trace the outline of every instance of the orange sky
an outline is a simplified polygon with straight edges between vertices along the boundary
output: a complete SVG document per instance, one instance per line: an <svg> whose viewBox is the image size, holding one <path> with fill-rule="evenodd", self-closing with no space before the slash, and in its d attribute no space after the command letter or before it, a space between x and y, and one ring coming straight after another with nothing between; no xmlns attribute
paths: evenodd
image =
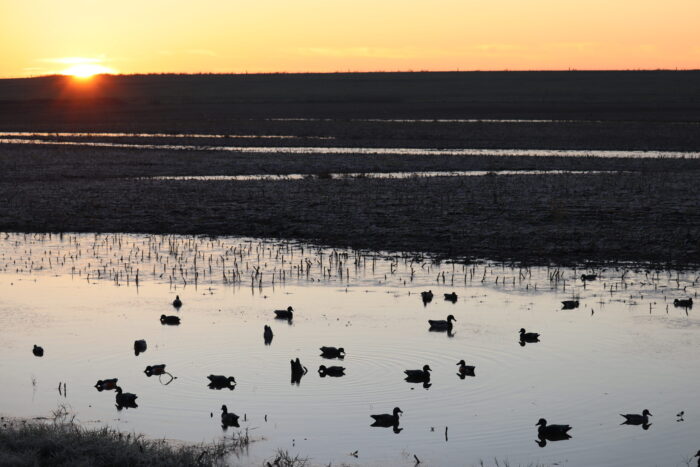
<svg viewBox="0 0 700 467"><path fill-rule="evenodd" d="M0 77L26 76L60 72L78 63L99 65L121 73L178 72L265 72L411 70L439 70L700 68L700 0L434 0L430 1L402 0L197 0L0 0Z"/></svg>

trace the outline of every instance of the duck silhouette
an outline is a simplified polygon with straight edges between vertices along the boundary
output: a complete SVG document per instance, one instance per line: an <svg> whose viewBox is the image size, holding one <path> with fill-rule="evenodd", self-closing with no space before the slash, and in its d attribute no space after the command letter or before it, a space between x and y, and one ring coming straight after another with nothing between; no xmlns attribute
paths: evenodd
<svg viewBox="0 0 700 467"><path fill-rule="evenodd" d="M217 375L212 374L207 376L208 380L210 381L208 385L209 388L218 390L226 388L233 390L237 384L235 379L233 376Z"/></svg>
<svg viewBox="0 0 700 467"><path fill-rule="evenodd" d="M327 367L320 364L318 372L321 377L327 377L325 376L334 377L341 377L345 375L345 368L341 366L333 366Z"/></svg>
<svg viewBox="0 0 700 467"><path fill-rule="evenodd" d="M179 325L180 323L180 318L177 316L171 315L167 316L163 314L162 316L161 314L160 320L161 324L166 325Z"/></svg>
<svg viewBox="0 0 700 467"><path fill-rule="evenodd" d="M374 419L374 423L370 426L377 427L398 427L399 421L399 413L403 413L399 407L395 407L392 414L384 414L370 415L370 417Z"/></svg>
<svg viewBox="0 0 700 467"><path fill-rule="evenodd" d="M433 296L432 290L428 290L430 291L425 291L421 292L421 298L424 305L425 306L432 301L434 294Z"/></svg>
<svg viewBox="0 0 700 467"><path fill-rule="evenodd" d="M538 333L526 332L524 328L521 328L519 332L519 336L521 344L522 343L534 343L539 342L539 338L540 334Z"/></svg>
<svg viewBox="0 0 700 467"><path fill-rule="evenodd" d="M134 352L137 357L140 353L144 353L147 349L147 345L146 341L142 339L143 340L136 340L134 343Z"/></svg>
<svg viewBox="0 0 700 467"><path fill-rule="evenodd" d="M271 327L265 324L264 329L264 341L265 345L270 345L272 341L273 337L273 333Z"/></svg>
<svg viewBox="0 0 700 467"><path fill-rule="evenodd" d="M307 368L302 365L299 358L296 358L296 360L290 360L291 368L291 385L299 385L302 377L308 372Z"/></svg>
<svg viewBox="0 0 700 467"><path fill-rule="evenodd" d="M581 276L581 280L584 282L589 281L595 281L597 278L597 274L582 274Z"/></svg>
<svg viewBox="0 0 700 467"><path fill-rule="evenodd" d="M457 302L458 298L457 294L454 292L450 293L445 293L444 296L444 300L453 303L453 304Z"/></svg>
<svg viewBox="0 0 700 467"><path fill-rule="evenodd" d="M94 387L100 392L104 391L105 390L111 390L116 389L118 381L117 377L112 379L98 380Z"/></svg>
<svg viewBox="0 0 700 467"><path fill-rule="evenodd" d="M409 382L418 382L416 383L425 382L429 382L431 377L430 373L431 369L426 363L422 369L416 370L405 370L404 372L406 376L405 380Z"/></svg>
<svg viewBox="0 0 700 467"><path fill-rule="evenodd" d="M579 301L577 300L566 300L561 302L563 306L562 305L562 309L574 309L579 307Z"/></svg>
<svg viewBox="0 0 700 467"><path fill-rule="evenodd" d="M32 352L34 356L39 357L43 357L44 353L44 349L40 346L34 345L33 348Z"/></svg>
<svg viewBox="0 0 700 467"><path fill-rule="evenodd" d="M158 364L154 365L150 365L145 368L144 372L148 378L154 375L158 376L164 374L166 365L164 364Z"/></svg>
<svg viewBox="0 0 700 467"><path fill-rule="evenodd" d="M650 425L648 416L653 416L648 409L644 409L642 414L619 414L626 420L621 424L634 425Z"/></svg>
<svg viewBox="0 0 700 467"><path fill-rule="evenodd" d="M221 410L222 411L221 418L222 429L225 431L228 427L238 427L240 426L238 422L239 416L234 413L230 412L229 413L226 405L222 405Z"/></svg>
<svg viewBox="0 0 700 467"><path fill-rule="evenodd" d="M275 319L282 319L290 321L293 319L293 313L294 311L291 305L285 310L274 310L275 316L276 314Z"/></svg>
<svg viewBox="0 0 700 467"><path fill-rule="evenodd" d="M456 364L459 365L458 373L457 373L461 380L462 379L463 379L467 376L475 377L475 366L470 365L466 365L466 364L465 360L461 360Z"/></svg>
<svg viewBox="0 0 700 467"><path fill-rule="evenodd" d="M123 392L121 387L117 386L116 388L116 393L115 397L117 409L120 410L123 408L137 408L136 400L138 396L132 393L127 393Z"/></svg>
<svg viewBox="0 0 700 467"><path fill-rule="evenodd" d="M572 427L568 425L558 425L556 424L548 425L545 419L541 418L536 425L538 428L538 437L546 439L552 441L571 438L568 432Z"/></svg>
<svg viewBox="0 0 700 467"><path fill-rule="evenodd" d="M685 299L674 299L673 303L675 307L692 308L693 306L693 302L692 298L689 298Z"/></svg>
<svg viewBox="0 0 700 467"><path fill-rule="evenodd" d="M451 331L453 327L452 321L457 321L451 313L445 320L427 320L430 326L430 330L435 331Z"/></svg>
<svg viewBox="0 0 700 467"><path fill-rule="evenodd" d="M182 302L180 299L179 295L176 295L176 299L172 302L172 306L177 309L178 309L182 306Z"/></svg>
<svg viewBox="0 0 700 467"><path fill-rule="evenodd" d="M344 359L345 355L345 352L343 347L338 348L334 347L326 346L322 346L324 347L320 347L321 355L323 358L330 359Z"/></svg>

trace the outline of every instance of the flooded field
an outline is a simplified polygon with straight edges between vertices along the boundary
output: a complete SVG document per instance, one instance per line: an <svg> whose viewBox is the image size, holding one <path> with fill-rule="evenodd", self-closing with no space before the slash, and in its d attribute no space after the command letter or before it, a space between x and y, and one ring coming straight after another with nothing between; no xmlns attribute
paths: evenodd
<svg viewBox="0 0 700 467"><path fill-rule="evenodd" d="M246 428L254 440L249 451L231 459L232 465L264 462L279 448L309 458L312 465L414 465L416 456L423 465L477 465L507 460L513 465L551 465L682 466L697 451L700 409L695 392L700 361L700 323L692 306L674 306L674 300L695 299L700 282L700 270L660 271L639 267L595 269L521 268L486 262L450 263L419 256L325 249L302 243L235 238L110 234L5 234L0 239L0 343L4 349L0 364L3 381L0 414L36 418L65 404L81 423L92 427L104 424L157 437L205 443ZM124 391L138 394L137 408L116 409L114 391L96 391L95 382L116 377ZM553 424L571 424L570 439L555 441L539 438L536 423L541 417ZM395 406L403 411L398 427L370 427L372 414L390 413ZM405 382L404 371L425 366L432 368L429 384ZM217 390L207 388L209 374L235 376L236 387ZM623 425L620 414L641 413L646 408L653 414L646 425ZM240 416L240 428L221 429L221 404ZM427 320L445 320L451 313L456 319L450 332L431 332ZM291 381L290 360L298 358L309 371L295 384ZM345 359L321 358L321 346L344 347ZM346 367L343 377L320 377L319 365ZM164 363L169 375L147 377L145 367ZM519 329L540 333L539 342L520 341ZM273 310L294 308L292 321L275 319ZM160 324L162 314L179 316L180 326ZM133 346L137 339L146 339L148 349L136 357ZM473 374L457 374L460 359L475 367ZM263 339L263 327L269 324L274 335L268 346ZM44 357L32 355L34 344L44 347ZM562 301L579 301L575 309L563 309ZM420 292L433 291L433 299L425 303ZM184 304L177 310L171 304L177 295ZM457 300L446 300L443 294L455 292Z"/></svg>

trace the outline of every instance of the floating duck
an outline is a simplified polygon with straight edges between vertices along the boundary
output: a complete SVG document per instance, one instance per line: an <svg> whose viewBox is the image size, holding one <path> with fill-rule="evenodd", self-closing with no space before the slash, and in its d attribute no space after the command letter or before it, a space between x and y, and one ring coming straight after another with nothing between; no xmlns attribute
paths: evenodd
<svg viewBox="0 0 700 467"><path fill-rule="evenodd" d="M137 356L141 353L145 352L147 349L147 345L146 341L142 339L143 340L136 340L134 343L134 351L136 356Z"/></svg>
<svg viewBox="0 0 700 467"><path fill-rule="evenodd" d="M180 323L180 318L177 316L171 315L167 316L163 314L162 316L161 314L160 320L161 324L166 325L179 325Z"/></svg>
<svg viewBox="0 0 700 467"><path fill-rule="evenodd" d="M275 319L285 319L291 321L293 318L293 309L290 305L286 310L274 310L275 315L276 315Z"/></svg>
<svg viewBox="0 0 700 467"><path fill-rule="evenodd" d="M332 377L341 377L345 375L345 368L341 366L333 366L327 367L321 364L318 371L321 377L329 376Z"/></svg>
<svg viewBox="0 0 700 467"><path fill-rule="evenodd" d="M399 413L403 413L401 409L396 406L393 410L393 414L387 414L369 415L375 420L372 426L388 427L395 426L399 425Z"/></svg>
<svg viewBox="0 0 700 467"><path fill-rule="evenodd" d="M291 368L291 383L294 384L299 385L302 377L304 375L308 372L307 368L302 365L299 358L296 358L296 360L290 360Z"/></svg>
<svg viewBox="0 0 700 467"><path fill-rule="evenodd" d="M536 425L538 428L538 436L554 441L561 437L565 436L569 437L568 432L572 427L568 425L548 425L545 419L541 418Z"/></svg>
<svg viewBox="0 0 700 467"><path fill-rule="evenodd" d="M265 324L264 329L264 341L266 345L270 344L273 338L273 333L271 327Z"/></svg>
<svg viewBox="0 0 700 467"><path fill-rule="evenodd" d="M44 349L40 346L34 345L33 348L32 352L34 356L39 357L43 357L44 353Z"/></svg>
<svg viewBox="0 0 700 467"><path fill-rule="evenodd" d="M342 359L345 357L345 353L344 348L340 347L340 348L324 346L320 348L322 358L333 359Z"/></svg>
<svg viewBox="0 0 700 467"><path fill-rule="evenodd" d="M692 308L693 306L693 302L692 298L689 298L685 299L674 299L673 304L677 307Z"/></svg>
<svg viewBox="0 0 700 467"><path fill-rule="evenodd" d="M456 303L458 298L457 294L454 292L450 293L445 293L444 295L444 299L445 301L449 301L453 303Z"/></svg>
<svg viewBox="0 0 700 467"><path fill-rule="evenodd" d="M118 386L116 388L116 395L115 397L118 410L125 407L128 408L136 408L138 407L136 403L137 396L135 394L122 392L122 388Z"/></svg>
<svg viewBox="0 0 700 467"><path fill-rule="evenodd" d="M574 309L579 307L579 301L577 300L566 300L561 302L563 306L562 309Z"/></svg>
<svg viewBox="0 0 700 467"><path fill-rule="evenodd" d="M229 413L226 405L222 405L221 410L222 411L221 418L222 427L225 431L229 427L239 427L238 420L240 417L234 413L230 412Z"/></svg>
<svg viewBox="0 0 700 467"><path fill-rule="evenodd" d="M649 425L648 420L649 421L648 417L653 415L645 408L641 415L639 414L620 414L625 420L622 424L637 425Z"/></svg>
<svg viewBox="0 0 700 467"><path fill-rule="evenodd" d="M585 282L588 281L593 281L597 279L597 274L582 274L581 276L581 280Z"/></svg>
<svg viewBox="0 0 700 467"><path fill-rule="evenodd" d="M118 380L117 378L111 378L113 379L98 380L95 386L94 387L99 391L116 389Z"/></svg>
<svg viewBox="0 0 700 467"><path fill-rule="evenodd" d="M210 382L208 386L212 389L233 388L237 384L235 379L233 376L217 375L212 375L207 376Z"/></svg>
<svg viewBox="0 0 700 467"><path fill-rule="evenodd" d="M446 320L428 320L430 326L430 330L437 331L451 331L453 326L452 321L456 321L453 315L449 314Z"/></svg>
<svg viewBox="0 0 700 467"><path fill-rule="evenodd" d="M519 332L520 340L522 342L527 342L532 343L539 342L539 338L540 334L538 333L526 332L524 328L521 328Z"/></svg>
<svg viewBox="0 0 700 467"><path fill-rule="evenodd" d="M466 365L466 364L465 360L461 360L456 364L459 365L458 374L463 380L465 376L475 376L475 366L470 365Z"/></svg>
<svg viewBox="0 0 700 467"><path fill-rule="evenodd" d="M176 295L176 299L172 302L173 307L177 309L179 309L182 305L183 304L179 297L179 295Z"/></svg>
<svg viewBox="0 0 700 467"><path fill-rule="evenodd" d="M406 381L413 382L430 382L430 374L431 368L426 363L421 370L405 370L404 372L406 375Z"/></svg>
<svg viewBox="0 0 700 467"><path fill-rule="evenodd" d="M165 373L165 369L166 365L164 364L159 364L155 365L151 365L147 366L144 372L148 377L150 377L154 375L161 375Z"/></svg>
<svg viewBox="0 0 700 467"><path fill-rule="evenodd" d="M421 292L421 297L424 305L426 305L432 301L434 294L433 296L432 290L428 290L430 291L425 291Z"/></svg>

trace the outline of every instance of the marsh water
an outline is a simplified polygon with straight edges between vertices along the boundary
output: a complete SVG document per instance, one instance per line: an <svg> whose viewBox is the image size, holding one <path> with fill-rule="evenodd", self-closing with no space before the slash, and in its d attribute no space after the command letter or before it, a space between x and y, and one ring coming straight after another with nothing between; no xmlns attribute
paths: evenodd
<svg viewBox="0 0 700 467"><path fill-rule="evenodd" d="M476 465L508 460L512 466L539 463L550 465L680 466L699 449L700 407L696 392L700 382L700 322L694 309L673 306L674 299L696 298L700 271L660 271L639 267L580 269L511 266L486 262L446 262L425 256L329 249L301 243L254 239L106 234L7 234L0 236L0 373L2 377L0 411L4 416L43 417L63 404L86 426L106 425L155 437L206 443L238 430L222 431L219 410L222 404L241 416L240 425L254 441L246 452L230 458L232 464L262 463L280 449L309 458L313 465L414 465L416 455L423 465ZM138 395L138 408L117 410L113 391L96 391L96 380L116 377L124 390ZM550 423L572 424L571 439L538 444L536 423L542 416ZM370 415L390 412L396 405L404 411L398 429L370 427ZM430 387L405 382L403 371L427 364L433 369ZM209 373L236 376L236 389L211 390L207 387ZM651 410L650 427L623 425L619 413L639 413ZM429 332L428 319L443 319L451 313L457 319L452 333ZM290 359L298 357L309 370L297 386L290 381ZM320 346L343 346L347 354L343 360L326 360L319 355ZM321 364L345 366L346 376L321 378L316 371ZM175 379L145 376L145 366L162 363ZM542 334L538 343L520 345L519 328ZM458 377L456 363L461 359L476 367L474 376ZM274 319L273 309L295 308L292 322ZM161 325L161 314L180 316L180 326ZM135 357L132 342L145 338L148 350ZM270 325L275 336L269 346L263 342L263 325ZM562 310L562 300L580 300L577 309ZM420 291L434 291L433 301L423 304ZM44 347L41 359L31 354L34 343ZM177 294L185 304L177 311L170 305ZM459 295L455 304L442 298L450 291ZM597 274L597 280L582 282L583 274Z"/></svg>

